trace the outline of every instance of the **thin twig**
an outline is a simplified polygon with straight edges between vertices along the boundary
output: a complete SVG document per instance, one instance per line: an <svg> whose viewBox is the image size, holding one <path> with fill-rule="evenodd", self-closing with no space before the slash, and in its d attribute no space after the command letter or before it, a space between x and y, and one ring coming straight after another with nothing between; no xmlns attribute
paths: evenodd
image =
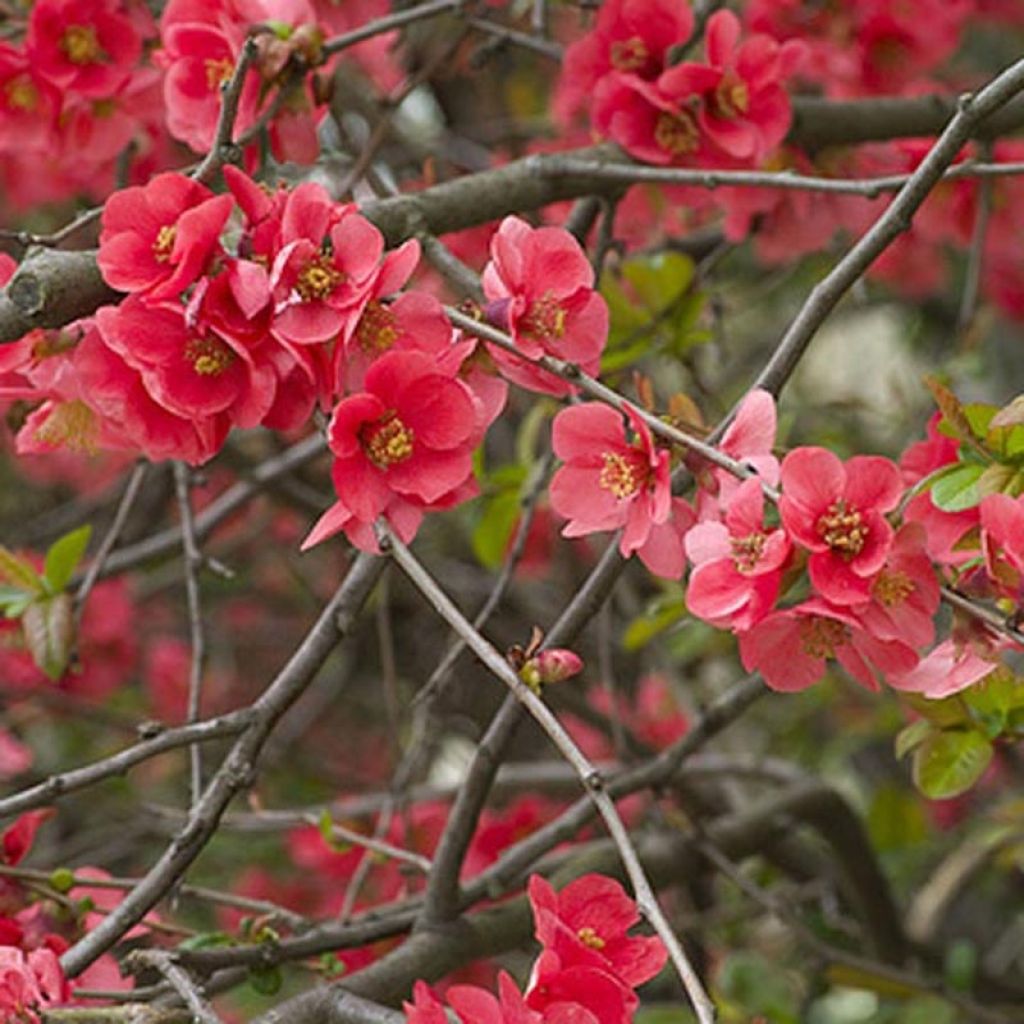
<svg viewBox="0 0 1024 1024"><path fill-rule="evenodd" d="M162 950L148 949L134 951L126 957L125 962L129 969L138 972L144 969L155 969L164 977L182 1000L192 1015L195 1024L222 1024L221 1020L189 974L176 961L174 954Z"/></svg>
<svg viewBox="0 0 1024 1024"><path fill-rule="evenodd" d="M481 17L471 17L466 20L472 27L493 36L502 42L511 44L531 51L556 62L560 62L563 58L564 51L560 45L550 40L523 32Z"/></svg>
<svg viewBox="0 0 1024 1024"><path fill-rule="evenodd" d="M189 468L183 463L177 461L174 466L176 493L181 523L184 564L183 568L186 591L191 650L186 718L188 725L199 720L203 675L206 658L206 643L198 575L203 559L196 540L190 492L191 481ZM192 744L190 752L191 806L196 806L202 790L202 766L201 747Z"/></svg>
<svg viewBox="0 0 1024 1024"><path fill-rule="evenodd" d="M208 152L191 176L197 181L209 184L225 162L231 158L232 140L240 102L248 73L256 58L258 50L256 38L249 34L244 42L237 62L229 79L221 85L221 106L213 140Z"/></svg>
<svg viewBox="0 0 1024 1024"><path fill-rule="evenodd" d="M99 547L74 597L76 622L80 623L85 604L110 554L117 542L138 496L148 468L148 463L140 460L132 470L110 526Z"/></svg>
<svg viewBox="0 0 1024 1024"><path fill-rule="evenodd" d="M957 325L958 331L965 332L973 322L977 306L984 262L984 254L992 210L994 193L994 179L987 175L979 184L976 211L971 240L969 248ZM981 143L983 159L988 160L992 154L992 144L988 141Z"/></svg>
<svg viewBox="0 0 1024 1024"><path fill-rule="evenodd" d="M562 755L574 768L590 798L597 807L619 852L632 884L640 913L650 922L665 945L701 1024L711 1024L715 1019L715 1008L659 905L626 828L605 788L604 779L582 753L542 699L525 685L502 655L478 633L408 549L384 526L380 526L381 537L391 555L435 610L467 643L489 671L502 681L539 724Z"/></svg>
<svg viewBox="0 0 1024 1024"><path fill-rule="evenodd" d="M423 19L434 17L462 7L466 0L430 0L432 1L367 22L357 29L331 38L325 41L322 47L322 51L325 57L334 55L347 48L374 37Z"/></svg>

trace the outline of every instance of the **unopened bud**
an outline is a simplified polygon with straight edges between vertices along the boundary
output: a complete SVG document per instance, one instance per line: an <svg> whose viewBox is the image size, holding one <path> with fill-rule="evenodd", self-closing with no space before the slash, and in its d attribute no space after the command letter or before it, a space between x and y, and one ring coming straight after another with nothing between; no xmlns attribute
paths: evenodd
<svg viewBox="0 0 1024 1024"><path fill-rule="evenodd" d="M562 682L578 674L583 666L582 659L569 649L549 649L539 652L524 663L519 672L520 677L526 684L536 691L543 685Z"/></svg>

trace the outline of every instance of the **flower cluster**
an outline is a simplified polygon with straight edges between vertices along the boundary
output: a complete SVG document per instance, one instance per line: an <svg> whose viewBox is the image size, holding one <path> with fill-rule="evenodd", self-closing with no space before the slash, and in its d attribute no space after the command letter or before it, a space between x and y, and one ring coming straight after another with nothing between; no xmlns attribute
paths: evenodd
<svg viewBox="0 0 1024 1024"><path fill-rule="evenodd" d="M666 952L659 938L631 936L627 932L640 920L635 904L616 881L595 873L580 877L557 893L543 877L532 875L528 890L535 923L535 934L542 947L524 993L505 971L499 976L498 997L478 986L454 985L445 993L448 1004L462 1024L542 1024L570 1020L585 1024L629 1024L639 1003L634 988L658 974L666 959ZM415 985L413 1002L404 1004L408 1024L443 1024L447 1019L443 1004L422 980Z"/></svg>
<svg viewBox="0 0 1024 1024"><path fill-rule="evenodd" d="M565 115L578 109L583 97L593 97L592 116L595 127L641 161L660 164L724 162L739 165L758 164L781 142L790 124L790 105L781 84L796 71L803 51L799 42L780 43L761 33L740 41L742 25L734 14L721 10L710 17L705 28L705 62L672 62L672 54L688 40L693 28L693 16L686 4L669 4L659 0L615 0L602 6L595 29L568 49L556 106Z"/></svg>

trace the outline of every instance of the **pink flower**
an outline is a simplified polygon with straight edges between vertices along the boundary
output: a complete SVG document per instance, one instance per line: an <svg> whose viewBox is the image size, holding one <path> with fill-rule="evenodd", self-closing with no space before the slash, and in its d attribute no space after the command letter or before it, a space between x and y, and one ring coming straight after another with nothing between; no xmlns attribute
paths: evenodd
<svg viewBox="0 0 1024 1024"><path fill-rule="evenodd" d="M686 535L686 551L695 567L691 575L686 596L687 608L696 616L715 625L741 631L748 630L771 610L778 596L783 569L790 553L790 540L782 530L766 528L764 524L764 495L760 479L752 478L743 482L727 507L724 522L705 522L696 524Z"/></svg>
<svg viewBox="0 0 1024 1024"><path fill-rule="evenodd" d="M658 937L630 937L627 931L641 920L635 903L615 880L599 874L586 874L570 883L557 893L546 879L538 875L530 876L528 891L535 922L537 939L545 949L557 953L561 970L577 966L599 968L627 986L634 987L648 981L660 971L668 954Z"/></svg>
<svg viewBox="0 0 1024 1024"><path fill-rule="evenodd" d="M758 670L769 687L780 692L793 692L805 689L820 679L829 660L837 660L856 681L869 689L878 689L878 678L895 679L912 670L919 661L914 649L899 641L880 640L867 632L850 610L833 607L816 598L789 609L772 613L750 630L739 635L740 658L748 671Z"/></svg>
<svg viewBox="0 0 1024 1024"><path fill-rule="evenodd" d="M120 5L108 0L38 0L32 10L26 42L26 53L35 68L59 88L93 98L107 98L124 85L141 53L141 40L131 18L119 10Z"/></svg>
<svg viewBox="0 0 1024 1024"><path fill-rule="evenodd" d="M535 963L530 985L526 994L526 1003L529 1008L540 1013L545 1024L631 1024L639 1000L633 991L612 974L592 966L575 964L564 965L556 951L545 948Z"/></svg>
<svg viewBox="0 0 1024 1024"><path fill-rule="evenodd" d="M564 229L551 227L533 228L516 216L505 217L491 242L491 260L484 269L482 280L485 294L490 303L487 316L497 325L508 330L522 354L532 359L548 354L578 365L585 373L596 374L608 331L608 308L603 298L594 290L594 272L578 242ZM547 394L564 395L573 391L570 384L544 371L533 368L500 348L487 346L503 375L520 386Z"/></svg>
<svg viewBox="0 0 1024 1024"><path fill-rule="evenodd" d="M47 948L36 949L26 955L22 950L9 946L0 946L0 1016L5 1021L37 1024L40 1019L38 1012L42 1008L67 1001L70 997L70 989L54 952Z"/></svg>
<svg viewBox="0 0 1024 1024"><path fill-rule="evenodd" d="M555 453L565 464L555 475L550 488L551 503L556 512L570 520L563 530L563 536L576 537L599 531L624 528L619 550L626 558L647 543L654 526L667 523L671 508L669 452L656 448L649 428L631 408L627 408L626 416L637 437L634 441L627 440L622 414L600 403L584 403L562 410L555 418L553 426L553 446Z"/></svg>
<svg viewBox="0 0 1024 1024"><path fill-rule="evenodd" d="M412 514L418 527L417 508L442 507L454 495L462 496L472 477L472 453L481 437L479 409L469 389L425 354L415 351L398 351L381 356L366 373L365 391L340 401L329 425L328 441L335 458L332 474L339 500L321 519L303 545L304 549L335 532L359 524L371 532L374 521L385 511L396 512L393 503L398 498L398 514Z"/></svg>
<svg viewBox="0 0 1024 1024"><path fill-rule="evenodd" d="M954 637L949 637L927 654L912 671L888 680L894 688L904 692L918 693L930 699L940 700L958 693L979 682L995 670L999 664L998 655L993 651L984 652L978 645L960 642Z"/></svg>
<svg viewBox="0 0 1024 1024"><path fill-rule="evenodd" d="M732 158L757 164L783 140L789 128L791 116L789 98L779 83L794 72L803 55L803 45L794 41L780 44L767 35L754 35L739 45L741 23L730 10L715 12L708 20L705 36L708 65L684 62L667 69L658 80L658 89L671 97L700 96L701 102L697 116L701 131L717 149Z"/></svg>
<svg viewBox="0 0 1024 1024"><path fill-rule="evenodd" d="M281 245L271 269L270 284L275 304L272 331L282 342L300 345L329 341L348 324L353 329L369 299L384 247L381 233L355 209L355 205L334 204L323 187L308 181L294 189L286 198L281 225Z"/></svg>
<svg viewBox="0 0 1024 1024"><path fill-rule="evenodd" d="M276 377L270 366L254 363L251 353L232 339L200 324L189 324L180 305L168 303L159 305L149 304L139 297L131 296L116 307L104 307L97 311L96 323L107 345L140 373L145 387L154 400L175 415L185 418L203 419L221 413L227 414L231 422L243 427L252 427L260 422L273 401Z"/></svg>
<svg viewBox="0 0 1024 1024"><path fill-rule="evenodd" d="M685 537L696 521L696 515L691 505L683 498L671 497L669 517L663 522L652 524L647 540L636 549L636 555L649 571L663 578L677 580L682 577L686 565L685 548Z"/></svg>
<svg viewBox="0 0 1024 1024"><path fill-rule="evenodd" d="M50 150L54 144L56 122L61 103L60 94L21 50L6 42L0 44L0 147L6 154L16 150L35 152Z"/></svg>
<svg viewBox="0 0 1024 1024"><path fill-rule="evenodd" d="M615 71L631 73L647 80L655 79L664 68L667 51L672 47L686 42L693 30L693 15L687 3L668 0L609 0L599 9L596 26L586 35L566 49L555 99L555 112L565 120L589 104L595 87L602 77Z"/></svg>
<svg viewBox="0 0 1024 1024"><path fill-rule="evenodd" d="M52 816L54 812L48 809L23 813L0 834L0 862L14 867L27 855L33 844L36 833L43 822Z"/></svg>
<svg viewBox="0 0 1024 1024"><path fill-rule="evenodd" d="M808 567L812 584L825 599L846 606L868 600L872 579L884 565L892 542L893 530L883 515L896 507L904 491L898 468L886 458L858 455L844 464L832 453L824 448L806 447L789 452L781 467L782 494L779 506L783 524L795 542L811 552Z"/></svg>
<svg viewBox="0 0 1024 1024"><path fill-rule="evenodd" d="M856 614L866 629L881 640L899 640L917 649L930 645L934 638L934 618L940 601L940 588L932 563L926 552L924 531L917 524L905 524L896 533L885 564L872 581L870 604L856 607Z"/></svg>
<svg viewBox="0 0 1024 1024"><path fill-rule="evenodd" d="M449 1024L449 1020L445 1012L443 1003L436 997L425 981L417 980L413 989L413 1002L403 1001L403 1008L408 1024Z"/></svg>
<svg viewBox="0 0 1024 1024"><path fill-rule="evenodd" d="M212 258L219 249L219 238L234 205L231 195L216 196L202 185L178 173L169 172L155 176L146 186L124 189L113 193L104 206L98 261L105 280L111 287L128 292L144 291L153 299L178 297L207 269Z"/></svg>
<svg viewBox="0 0 1024 1024"><path fill-rule="evenodd" d="M753 389L742 400L719 445L722 453L754 470L765 484L775 487L779 480L779 462L772 453L776 441L777 419L775 400L770 393L762 389ZM742 481L726 470L699 462L696 470L700 487L696 496L699 519L718 518L730 504Z"/></svg>
<svg viewBox="0 0 1024 1024"><path fill-rule="evenodd" d="M562 682L578 674L583 669L583 660L574 652L568 649L554 648L542 651L528 660L519 670L520 677L532 687Z"/></svg>
<svg viewBox="0 0 1024 1024"><path fill-rule="evenodd" d="M544 1018L537 1012L529 1008L515 983L506 971L501 971L498 980L500 1000L489 992L476 986L460 985L452 987L447 994L448 1003L464 1024L541 1024ZM423 1024L433 1024L429 1020Z"/></svg>
<svg viewBox="0 0 1024 1024"><path fill-rule="evenodd" d="M987 574L997 593L1019 604L1024 593L1024 500L1000 493L986 496L980 504L981 542Z"/></svg>

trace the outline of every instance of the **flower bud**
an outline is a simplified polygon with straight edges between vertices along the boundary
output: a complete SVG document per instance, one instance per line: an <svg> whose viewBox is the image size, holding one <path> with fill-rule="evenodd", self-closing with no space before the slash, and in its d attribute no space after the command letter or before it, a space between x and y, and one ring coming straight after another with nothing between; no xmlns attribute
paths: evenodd
<svg viewBox="0 0 1024 1024"><path fill-rule="evenodd" d="M569 649L549 649L540 652L526 661L519 670L520 678L529 686L536 691L544 684L558 683L568 679L580 672L583 666L582 659Z"/></svg>

